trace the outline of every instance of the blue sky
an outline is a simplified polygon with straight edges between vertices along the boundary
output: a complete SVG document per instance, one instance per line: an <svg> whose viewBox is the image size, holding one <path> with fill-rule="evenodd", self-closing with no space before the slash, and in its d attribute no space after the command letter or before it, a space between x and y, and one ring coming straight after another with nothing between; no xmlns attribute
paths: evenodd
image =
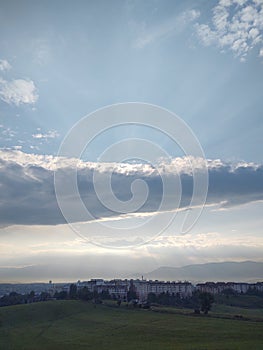
<svg viewBox="0 0 263 350"><path fill-rule="evenodd" d="M63 139L73 125L86 115L107 105L128 102L143 102L161 106L180 116L188 125L199 140L206 156L212 162L209 171L213 186L208 195L208 206L196 227L190 232L192 243L191 252L186 242L161 239L131 254L129 267L119 272L136 271L143 261L149 261L149 269L162 265L180 266L184 263L229 260L262 260L262 197L263 99L263 2L259 0L183 1L154 0L150 1L52 1L1 1L0 8L0 140L2 167L2 204L0 249L4 251L0 265L4 269L10 266L21 269L9 279L31 280L36 275L21 271L22 266L37 265L59 256L74 260L76 268L82 265L75 256L94 256L93 265L95 272L104 275L96 258L106 256L113 270L124 262L125 251L108 250L81 243L60 219L49 220L56 207L52 184L53 178L52 158L41 158L41 156L55 156ZM106 147L128 136L142 136L164 147L173 159L183 154L172 142L150 130L135 128L110 130L93 143L85 155L85 161L97 162L99 156ZM137 177L148 177L144 167L139 167ZM64 231L72 238L66 240L71 249L65 248ZM202 242L195 239L201 235L208 235ZM239 224L245 213L247 224ZM37 234L42 239L41 244L34 241ZM42 246L37 253L44 258L36 258L37 245ZM38 188L32 179L37 179L42 187ZM19 217L34 217L34 220L23 220ZM28 176L28 167L34 167L33 171ZM128 184L132 176L128 169ZM128 225L132 224L131 218L126 218ZM99 216L104 214L95 206ZM177 230L171 227L169 235ZM57 240L52 236L46 231L53 232ZM149 176L148 183L155 183Z"/></svg>

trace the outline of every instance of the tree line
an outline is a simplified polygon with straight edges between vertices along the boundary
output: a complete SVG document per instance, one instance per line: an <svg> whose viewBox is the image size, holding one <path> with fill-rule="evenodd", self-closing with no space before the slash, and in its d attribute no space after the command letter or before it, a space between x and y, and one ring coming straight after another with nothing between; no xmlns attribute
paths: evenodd
<svg viewBox="0 0 263 350"><path fill-rule="evenodd" d="M0 298L0 306L7 306L19 304L24 304L49 300L53 299L60 300L78 300L89 301L91 300L96 303L102 303L103 300L116 300L118 305L120 306L122 300L117 296L111 296L108 290L103 291L99 293L95 290L91 291L86 287L78 289L75 284L71 284L68 292L66 291L54 292L53 298L48 292L43 292L39 295L36 295L34 290L27 294L23 294L12 292ZM153 293L149 293L147 303L149 307L153 304L174 306L192 308L197 312L203 311L204 313L208 313L214 300L213 296L208 293L201 293L195 292L191 297L181 298L179 294L173 295L175 294L170 295L169 293L162 293L157 295ZM128 302L135 301L133 306L137 305L137 296L134 288L130 288L127 294L127 299L123 301Z"/></svg>
<svg viewBox="0 0 263 350"><path fill-rule="evenodd" d="M7 306L20 304L24 304L49 300L51 298L50 294L46 292L42 292L38 295L36 295L34 291L30 291L32 292L26 294L22 294L15 292L10 292L9 294L5 295L0 298L0 306Z"/></svg>
<svg viewBox="0 0 263 350"><path fill-rule="evenodd" d="M68 291L55 292L53 296L46 292L41 293L36 295L34 291L26 294L23 294L12 292L0 298L0 306L6 306L18 304L25 304L35 302L45 301L54 299L59 300L75 300L92 301L95 303L101 303L105 300L115 300L120 307L121 301L120 296L116 295L112 296L107 289L99 293L95 290L91 292L86 286L78 289L76 284L71 284ZM175 294L169 294L168 292L159 294L149 293L146 303L148 307L156 305L171 306L183 308L189 308L193 309L195 313L202 313L207 314L211 308L216 299L217 302L224 303L224 300L220 301L220 295L225 298L235 297L238 299L240 295L231 289L227 289L215 298L212 294L205 292L195 291L192 296L182 297L179 293ZM132 285L127 294L127 298L123 301L128 303L133 302L134 306L138 305L137 295L134 286ZM246 295L263 297L263 293L253 289L249 289Z"/></svg>
<svg viewBox="0 0 263 350"><path fill-rule="evenodd" d="M147 302L151 305L156 305L173 306L183 308L191 308L197 313L203 312L205 315L209 312L214 302L214 297L211 293L195 291L191 296L185 297L181 297L179 293L173 294L175 293L169 294L168 292L164 292L160 294L150 293L148 295Z"/></svg>

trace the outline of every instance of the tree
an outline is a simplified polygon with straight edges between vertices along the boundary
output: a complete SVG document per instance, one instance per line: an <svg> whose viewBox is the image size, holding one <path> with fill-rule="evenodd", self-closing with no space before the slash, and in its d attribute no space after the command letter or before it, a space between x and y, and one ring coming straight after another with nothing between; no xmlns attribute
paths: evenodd
<svg viewBox="0 0 263 350"><path fill-rule="evenodd" d="M170 293L166 292L167 293L164 292L160 293L157 297L157 302L162 305L169 305L169 294Z"/></svg>
<svg viewBox="0 0 263 350"><path fill-rule="evenodd" d="M246 294L249 295L253 295L261 297L263 297L263 291L258 290L257 288L253 287L250 286L248 289Z"/></svg>
<svg viewBox="0 0 263 350"><path fill-rule="evenodd" d="M212 305L214 302L214 297L211 293L205 292L203 292L199 294L199 298L200 302L201 310L204 314L208 314L208 313L211 309Z"/></svg>
<svg viewBox="0 0 263 350"><path fill-rule="evenodd" d="M76 299L77 297L77 288L76 284L72 284L70 285L69 294L69 298L72 299Z"/></svg>
<svg viewBox="0 0 263 350"><path fill-rule="evenodd" d="M35 296L35 292L33 291L32 290L29 294L29 298L33 299Z"/></svg>
<svg viewBox="0 0 263 350"><path fill-rule="evenodd" d="M35 296L35 292L33 291L31 291L27 296L27 302L28 302L32 303L34 300Z"/></svg>
<svg viewBox="0 0 263 350"><path fill-rule="evenodd" d="M46 301L51 298L51 295L47 292L41 292L40 296L40 300L42 301Z"/></svg>
<svg viewBox="0 0 263 350"><path fill-rule="evenodd" d="M56 292L54 296L57 300L63 300L67 299L68 294L67 293L66 291L59 291L61 292Z"/></svg>
<svg viewBox="0 0 263 350"><path fill-rule="evenodd" d="M228 299L229 297L230 296L237 295L237 292L235 291L231 288L227 288L223 290L221 294L225 295Z"/></svg>
<svg viewBox="0 0 263 350"><path fill-rule="evenodd" d="M91 300L93 297L93 293L89 291L89 290L86 286L82 288L78 291L78 295L79 299L87 301L87 300Z"/></svg>
<svg viewBox="0 0 263 350"><path fill-rule="evenodd" d="M111 298L111 296L108 289L107 290L103 290L101 293L101 299L104 299L102 300L106 299L110 300Z"/></svg>
<svg viewBox="0 0 263 350"><path fill-rule="evenodd" d="M8 295L4 295L4 296L0 298L0 306L6 306L20 304L25 303L26 299L25 296L15 292L12 292Z"/></svg>
<svg viewBox="0 0 263 350"><path fill-rule="evenodd" d="M157 302L157 298L155 293L151 292L148 294L147 301L147 302L151 304L151 303L155 303Z"/></svg>
<svg viewBox="0 0 263 350"><path fill-rule="evenodd" d="M127 298L128 302L134 299L137 299L137 295L135 286L134 285L132 280L131 280L129 289L127 293Z"/></svg>

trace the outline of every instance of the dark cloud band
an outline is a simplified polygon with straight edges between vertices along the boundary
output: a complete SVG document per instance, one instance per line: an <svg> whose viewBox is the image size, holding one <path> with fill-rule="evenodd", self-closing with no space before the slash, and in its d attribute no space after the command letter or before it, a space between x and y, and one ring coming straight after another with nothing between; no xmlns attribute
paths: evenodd
<svg viewBox="0 0 263 350"><path fill-rule="evenodd" d="M69 159L56 161L53 157L27 155L19 151L1 151L0 158L0 225L5 226L16 224L29 224L52 225L65 223L65 219L61 213L57 203L54 188L54 172L60 173L60 178L64 181L65 187L64 197L73 212L76 208L77 198L68 193L66 184L69 173L73 170ZM105 207L97 197L93 182L93 172L99 169L102 181L111 171L111 183L113 192L117 198L125 202L131 198L131 185L136 179L144 180L148 186L149 192L148 198L136 213L157 212L162 199L163 191L162 180L164 176L171 180L179 174L182 188L180 208L187 208L191 200L193 188L193 181L191 172L187 168L187 159L179 158L168 162L162 161L159 171L164 172L160 175L157 170L146 164L128 164L120 166L120 164L86 163L82 162L77 172L78 188L81 199L92 215L89 217L81 215L76 211L74 215L74 219L81 222L101 218L113 217L117 214ZM242 163L238 165L227 164L218 161L208 161L209 179L209 188L207 200L207 204L216 203L221 203L225 206L231 206L259 200L263 200L263 166L259 165ZM174 197L172 193L166 202L166 207L162 210L171 210L176 209ZM197 159L196 166L203 167ZM26 161L22 160L27 157Z"/></svg>

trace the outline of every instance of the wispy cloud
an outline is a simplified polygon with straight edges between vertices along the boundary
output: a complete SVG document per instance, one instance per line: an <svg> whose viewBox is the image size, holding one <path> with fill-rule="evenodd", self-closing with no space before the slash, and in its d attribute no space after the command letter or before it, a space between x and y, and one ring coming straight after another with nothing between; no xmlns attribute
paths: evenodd
<svg viewBox="0 0 263 350"><path fill-rule="evenodd" d="M13 149L16 150L21 150L22 148L22 146L20 145L17 145L13 146Z"/></svg>
<svg viewBox="0 0 263 350"><path fill-rule="evenodd" d="M59 137L59 133L55 130L51 130L46 133L39 133L41 132L32 135L33 138L38 139L53 139Z"/></svg>
<svg viewBox="0 0 263 350"><path fill-rule="evenodd" d="M1 59L0 60L0 71L6 71L11 69L11 65L10 64L7 60Z"/></svg>
<svg viewBox="0 0 263 350"><path fill-rule="evenodd" d="M40 38L32 40L31 47L34 62L42 66L50 62L51 58L51 51L50 46L47 40L43 38Z"/></svg>
<svg viewBox="0 0 263 350"><path fill-rule="evenodd" d="M136 48L141 49L148 45L153 43L158 40L161 40L169 36L180 32L184 29L186 25L190 23L199 17L200 13L199 11L192 9L175 16L160 24L152 27L148 27L144 25L140 25L140 32L137 37L133 45Z"/></svg>
<svg viewBox="0 0 263 350"><path fill-rule="evenodd" d="M37 92L36 87L33 81L29 79L28 80L22 79L17 79L9 81L0 78L0 97L4 102L18 106L22 104L34 104L38 100L38 96Z"/></svg>
<svg viewBox="0 0 263 350"><path fill-rule="evenodd" d="M203 44L206 46L214 45L218 47L222 50L226 49L230 49L233 53L235 57L239 57L241 61L245 61L248 54L253 48L258 47L258 52L259 56L262 56L263 25L263 2L259 0L255 0L251 1L247 0L220 0L216 6L212 10L213 14L211 23L207 24L196 23L196 28L197 34Z"/></svg>
<svg viewBox="0 0 263 350"><path fill-rule="evenodd" d="M4 130L1 130L0 135L0 137L4 137L5 139L9 139L14 137L17 133L16 131L11 129L12 128L6 127L8 128L1 127L3 128L0 128Z"/></svg>

